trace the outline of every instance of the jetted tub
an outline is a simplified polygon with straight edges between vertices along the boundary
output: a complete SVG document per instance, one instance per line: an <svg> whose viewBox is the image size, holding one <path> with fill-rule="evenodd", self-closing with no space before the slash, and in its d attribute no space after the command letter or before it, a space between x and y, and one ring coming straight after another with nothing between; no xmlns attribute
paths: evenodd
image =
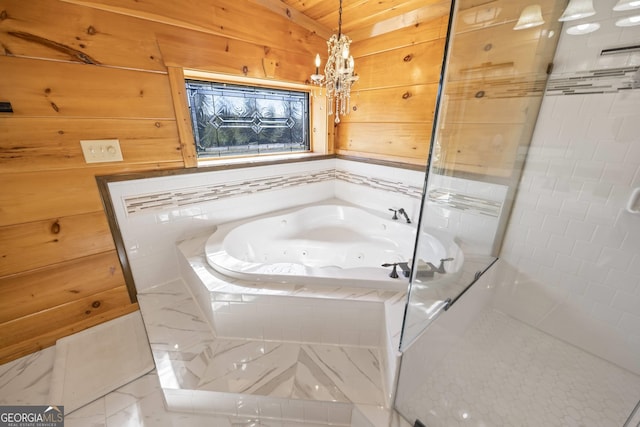
<svg viewBox="0 0 640 427"><path fill-rule="evenodd" d="M205 251L209 265L221 274L242 280L301 284L364 287L400 290L406 290L408 282L398 267L399 278L390 278L391 267L383 268L381 264L407 262L413 257L416 233L415 225L406 223L403 219L391 220L390 214L386 217L357 207L334 204L323 204L306 207L280 214L221 225L207 240ZM426 234L421 237L420 258L438 265L440 259L449 257L446 246L433 236Z"/></svg>

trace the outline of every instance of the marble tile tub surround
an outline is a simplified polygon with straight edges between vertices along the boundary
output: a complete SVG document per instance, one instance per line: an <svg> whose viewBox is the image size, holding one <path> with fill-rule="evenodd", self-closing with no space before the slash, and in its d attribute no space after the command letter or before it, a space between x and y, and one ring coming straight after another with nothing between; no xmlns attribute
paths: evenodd
<svg viewBox="0 0 640 427"><path fill-rule="evenodd" d="M184 283L176 281L148 289L139 294L139 301L145 320L160 380L168 407L172 410L221 414L337 425L350 425L354 404L384 408L379 350L374 348L248 339L225 339L214 335Z"/></svg>
<svg viewBox="0 0 640 427"><path fill-rule="evenodd" d="M392 401L400 355L398 351L406 296L405 291L395 291L344 287L340 285L307 287L297 284L255 283L228 278L214 271L207 263L203 248L209 235L204 235L179 243L178 248L182 276L200 309L217 337L237 338L373 348L380 352L381 372L383 376L383 391L387 406Z"/></svg>

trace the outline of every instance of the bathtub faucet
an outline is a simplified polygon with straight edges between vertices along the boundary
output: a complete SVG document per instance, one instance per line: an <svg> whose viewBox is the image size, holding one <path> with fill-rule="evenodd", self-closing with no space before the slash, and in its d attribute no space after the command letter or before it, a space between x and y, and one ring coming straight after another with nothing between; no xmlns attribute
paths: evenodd
<svg viewBox="0 0 640 427"><path fill-rule="evenodd" d="M411 221L406 212L403 208L397 209L389 208L389 210L393 212L393 216L392 219L394 220L398 220L398 214L403 215L407 223L411 223Z"/></svg>
<svg viewBox="0 0 640 427"><path fill-rule="evenodd" d="M420 260L417 267L416 278L426 279L427 278L433 278L435 273L443 274L447 273L443 263L450 261L454 261L454 258L442 258L437 268L433 263ZM398 277L396 270L396 266L400 267L403 276L408 278L411 277L411 269L408 262L401 262L394 264L383 264L383 266L395 266L390 276L395 278Z"/></svg>
<svg viewBox="0 0 640 427"><path fill-rule="evenodd" d="M411 223L411 221L405 210L402 208L401 207L398 211L399 214L403 215L407 223Z"/></svg>
<svg viewBox="0 0 640 427"><path fill-rule="evenodd" d="M389 277L394 278L398 278L399 276L397 272L397 267L401 267L400 268L402 272L403 276L407 278L410 277L411 270L407 262L400 262L396 263L387 263L380 265L383 267L394 267L389 275Z"/></svg>

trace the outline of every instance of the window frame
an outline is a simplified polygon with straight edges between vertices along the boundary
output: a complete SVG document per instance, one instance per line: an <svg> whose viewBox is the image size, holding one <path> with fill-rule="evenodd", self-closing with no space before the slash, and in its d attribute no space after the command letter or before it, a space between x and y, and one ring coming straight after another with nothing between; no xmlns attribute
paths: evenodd
<svg viewBox="0 0 640 427"><path fill-rule="evenodd" d="M198 167L229 163L254 163L262 161L268 161L331 154L327 129L326 102L326 97L322 94L317 93L312 86L287 82L226 75L210 72L173 67L169 67L169 78L176 116L179 135L185 163L185 167ZM273 153L255 153L244 155L239 155L198 159L187 97L186 84L187 79L278 89L292 90L309 93L309 151Z"/></svg>

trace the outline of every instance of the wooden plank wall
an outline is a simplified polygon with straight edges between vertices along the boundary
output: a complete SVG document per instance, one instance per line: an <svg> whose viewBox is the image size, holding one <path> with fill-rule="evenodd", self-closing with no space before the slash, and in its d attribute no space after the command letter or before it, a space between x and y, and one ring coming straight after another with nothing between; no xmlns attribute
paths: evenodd
<svg viewBox="0 0 640 427"><path fill-rule="evenodd" d="M351 98L352 109L349 114L341 117L341 122L337 126L335 147L337 153L421 165L426 165L429 150L437 92L441 71L448 20L448 13L436 19L353 43L351 51L354 56L356 73L361 77L353 87Z"/></svg>
<svg viewBox="0 0 640 427"><path fill-rule="evenodd" d="M196 68L239 75L303 82L308 78L315 53L326 46L325 40L280 15L263 13L255 7L246 11L239 2L194 0L186 8L182 2L106 0L86 1L32 0L0 0L0 101L11 101L14 113L0 115L0 364L55 343L56 339L138 309L136 304L130 301L94 177L113 174L185 167L167 73L167 65ZM119 138L125 161L117 163L86 164L80 149L80 139Z"/></svg>
<svg viewBox="0 0 640 427"><path fill-rule="evenodd" d="M326 52L326 35L307 21L299 25L281 8L268 12L256 2L191 0L187 3L158 0L0 0L0 101L10 101L15 113L0 115L0 364L54 343L56 339L137 309L130 301L96 184L95 176L193 166L192 151L181 144L170 82L178 80L181 67L234 75L301 83L308 81L316 52ZM541 42L539 29L515 32L511 29L520 10L507 0L495 0L502 14L502 23L460 26L458 49L453 51L446 120L437 160L448 170L500 177L511 172L532 125L531 113L537 111L541 93L538 82L545 72L552 43ZM447 27L446 7L442 3L439 17L367 39L360 36L351 46L360 80L354 87L351 113L334 129L336 153L422 165L426 164ZM124 162L88 165L83 160L79 140L119 138ZM487 8L482 0L463 0L460 16L477 8Z"/></svg>
<svg viewBox="0 0 640 427"><path fill-rule="evenodd" d="M544 25L517 31L513 29L525 4L508 0L496 0L489 4L480 0L461 0L451 47L442 107L443 116L432 161L435 166L457 173L471 173L477 180L508 179L515 187L536 120L548 75L546 71L552 62L561 27L558 18L566 2L543 0L538 3L543 11Z"/></svg>

